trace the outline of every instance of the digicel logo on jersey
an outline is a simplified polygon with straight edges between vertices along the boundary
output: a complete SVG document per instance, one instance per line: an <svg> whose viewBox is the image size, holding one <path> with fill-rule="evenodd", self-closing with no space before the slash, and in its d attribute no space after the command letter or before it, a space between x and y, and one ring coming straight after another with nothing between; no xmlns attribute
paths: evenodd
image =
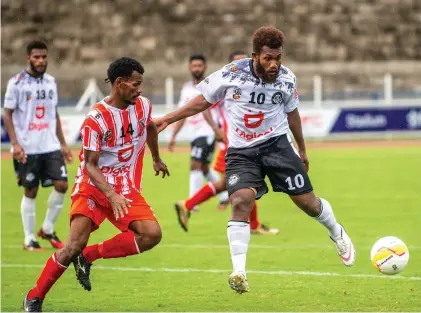
<svg viewBox="0 0 421 313"><path fill-rule="evenodd" d="M103 174L112 174L113 176L117 176L122 175L129 172L131 166L129 165L125 165L120 167L106 166L102 166L100 169Z"/></svg>
<svg viewBox="0 0 421 313"><path fill-rule="evenodd" d="M29 131L41 131L45 129L48 129L49 127L49 123L35 123L31 122L29 125Z"/></svg>
<svg viewBox="0 0 421 313"><path fill-rule="evenodd" d="M272 132L273 130L273 128L271 126L267 131L259 133L256 132L252 133L247 133L244 131L237 128L236 129L237 134L241 137L244 138L249 141L259 137L264 136Z"/></svg>

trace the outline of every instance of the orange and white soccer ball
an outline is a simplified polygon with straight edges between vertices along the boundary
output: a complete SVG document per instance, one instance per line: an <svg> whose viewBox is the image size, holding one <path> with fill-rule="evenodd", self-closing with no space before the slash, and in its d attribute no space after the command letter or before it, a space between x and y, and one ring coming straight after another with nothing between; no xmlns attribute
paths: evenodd
<svg viewBox="0 0 421 313"><path fill-rule="evenodd" d="M382 238L375 242L374 246L372 248L370 256L372 264L379 272L389 275L393 275L401 272L407 266L409 258L409 252L408 248L404 242L398 238L392 236L388 236Z"/></svg>

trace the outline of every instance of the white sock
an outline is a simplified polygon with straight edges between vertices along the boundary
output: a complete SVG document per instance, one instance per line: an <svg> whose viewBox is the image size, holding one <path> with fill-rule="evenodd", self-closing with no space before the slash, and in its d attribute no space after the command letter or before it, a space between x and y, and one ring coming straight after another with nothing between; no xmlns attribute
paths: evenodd
<svg viewBox="0 0 421 313"><path fill-rule="evenodd" d="M21 213L25 236L25 245L29 245L32 240L36 242L35 231L36 217L35 213L36 213L35 199L32 199L25 196L23 196L21 203Z"/></svg>
<svg viewBox="0 0 421 313"><path fill-rule="evenodd" d="M341 227L337 222L333 213L333 212L332 208L330 204L327 200L320 198L321 204L321 212L319 216L318 216L314 218L327 228L330 236L334 239L340 236L341 234Z"/></svg>
<svg viewBox="0 0 421 313"><path fill-rule="evenodd" d="M56 221L62 209L65 195L64 193L61 193L53 189L48 199L48 207L44 222L42 226L43 230L46 234L52 234L54 231L54 224Z"/></svg>
<svg viewBox="0 0 421 313"><path fill-rule="evenodd" d="M227 234L229 242L232 262L234 271L239 271L245 274L246 258L249 243L250 239L250 226L248 222L240 221L229 221L228 223Z"/></svg>
<svg viewBox="0 0 421 313"><path fill-rule="evenodd" d="M220 176L214 169L210 168L208 173L207 176L207 180L210 182L217 182L222 179L221 178Z"/></svg>
<svg viewBox="0 0 421 313"><path fill-rule="evenodd" d="M228 191L224 191L218 194L220 201L221 202L225 202L229 200L229 196Z"/></svg>
<svg viewBox="0 0 421 313"><path fill-rule="evenodd" d="M204 176L202 171L200 170L191 170L190 173L190 185L189 196L190 198L194 195L202 188ZM197 206L196 206L192 209L195 210L197 209Z"/></svg>

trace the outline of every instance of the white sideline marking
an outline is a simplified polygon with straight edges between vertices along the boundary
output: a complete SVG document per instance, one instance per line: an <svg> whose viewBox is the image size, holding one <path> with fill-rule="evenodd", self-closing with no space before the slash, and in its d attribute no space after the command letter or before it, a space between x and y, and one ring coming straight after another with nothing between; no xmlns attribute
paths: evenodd
<svg viewBox="0 0 421 313"><path fill-rule="evenodd" d="M378 275L370 274L345 274L330 272L293 271L284 271L282 270L276 271L248 270L247 273L252 274L281 275L293 275L310 276L333 277L337 277L368 278L398 279L417 280L421 281L421 277L415 276L391 276L379 274ZM208 269L186 268L154 268L132 267L119 267L101 266L99 265L94 267L94 270L101 270L124 271L151 272L161 272L184 273L230 273L230 270L218 269ZM43 268L45 265L33 264L1 264L1 267L6 268Z"/></svg>
<svg viewBox="0 0 421 313"><path fill-rule="evenodd" d="M335 249L335 246L333 244L327 245L310 245L290 244L266 245L250 244L248 248L257 249ZM229 249L228 243L223 245L218 245L210 244L212 245L198 244L160 244L154 249L161 248L181 248L204 249ZM19 249L23 249L23 245L4 245L3 248ZM411 250L421 250L421 246L409 246L408 249ZM368 246L356 246L357 250L358 248L367 249L372 249Z"/></svg>

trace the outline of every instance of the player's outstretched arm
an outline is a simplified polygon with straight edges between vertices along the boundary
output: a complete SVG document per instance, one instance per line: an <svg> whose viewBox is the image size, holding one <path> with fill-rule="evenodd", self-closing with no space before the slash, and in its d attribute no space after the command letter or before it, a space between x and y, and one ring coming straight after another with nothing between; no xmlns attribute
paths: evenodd
<svg viewBox="0 0 421 313"><path fill-rule="evenodd" d="M99 168L98 163L100 155L100 151L92 151L84 149L85 168L87 172L89 177L97 189L106 196L110 203L117 220L120 217L124 217L124 215L128 213L128 208L131 206L129 200L122 196L116 193L107 182L104 176Z"/></svg>
<svg viewBox="0 0 421 313"><path fill-rule="evenodd" d="M65 162L70 163L71 163L73 159L71 151L68 147L66 143L62 129L60 117L56 108L56 134L59 140L61 147L61 149Z"/></svg>
<svg viewBox="0 0 421 313"><path fill-rule="evenodd" d="M172 152L176 143L176 137L179 132L185 123L186 120L184 119L179 121L175 124L172 136L168 144L168 148L170 152Z"/></svg>
<svg viewBox="0 0 421 313"><path fill-rule="evenodd" d="M287 112L288 118L289 127L293 135L298 147L298 150L299 154L305 165L308 172L309 166L309 162L308 158L306 154L306 150L305 143L303 135L300 115L298 110L297 108L292 111L288 113Z"/></svg>
<svg viewBox="0 0 421 313"><path fill-rule="evenodd" d="M22 163L26 163L26 155L24 150L20 145L18 141L13 123L12 114L13 116L14 109L6 108L4 108L4 111L3 118L6 130L10 139L10 141L12 146L13 156L17 161Z"/></svg>
<svg viewBox="0 0 421 313"><path fill-rule="evenodd" d="M186 104L173 112L169 113L162 117L154 119L154 120L159 132L163 130L169 125L173 123L204 111L209 108L212 104L205 99L203 95L199 95L191 100Z"/></svg>
<svg viewBox="0 0 421 313"><path fill-rule="evenodd" d="M162 173L162 177L163 179L166 175L170 175L166 165L165 164L160 158L158 140L158 130L154 122L155 121L151 121L147 127L147 144L151 152L153 160L153 167L155 171L155 176L158 176L161 171Z"/></svg>

